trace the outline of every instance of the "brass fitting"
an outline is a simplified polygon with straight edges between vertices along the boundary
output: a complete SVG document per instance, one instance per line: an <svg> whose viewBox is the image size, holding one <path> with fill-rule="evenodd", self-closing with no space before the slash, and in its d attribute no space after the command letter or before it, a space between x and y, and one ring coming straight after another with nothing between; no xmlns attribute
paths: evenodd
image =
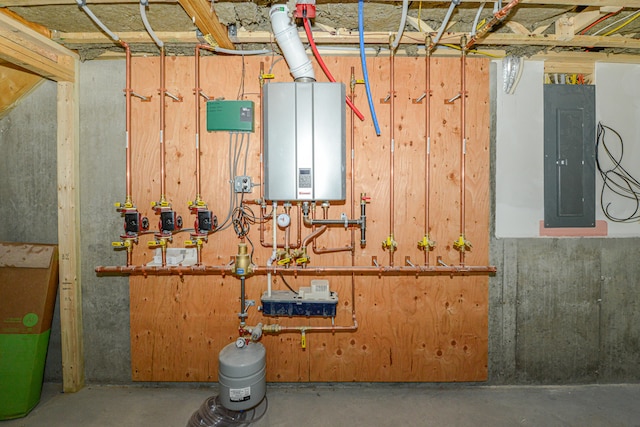
<svg viewBox="0 0 640 427"><path fill-rule="evenodd" d="M238 244L238 253L236 254L235 261L233 268L233 273L238 276L246 276L252 274L253 270L250 257L248 253L248 248L246 243L242 242Z"/></svg>
<svg viewBox="0 0 640 427"><path fill-rule="evenodd" d="M382 243L382 247L383 249L387 249L391 252L394 252L397 248L397 242L393 239L393 235L391 233Z"/></svg>
<svg viewBox="0 0 640 427"><path fill-rule="evenodd" d="M422 250L428 251L432 250L435 246L436 242L431 240L430 239L429 234L425 234L422 239L418 242L418 248Z"/></svg>
<svg viewBox="0 0 640 427"><path fill-rule="evenodd" d="M453 248L461 252L464 252L468 250L471 250L472 246L471 242L465 239L464 235L462 233L457 240L453 242Z"/></svg>

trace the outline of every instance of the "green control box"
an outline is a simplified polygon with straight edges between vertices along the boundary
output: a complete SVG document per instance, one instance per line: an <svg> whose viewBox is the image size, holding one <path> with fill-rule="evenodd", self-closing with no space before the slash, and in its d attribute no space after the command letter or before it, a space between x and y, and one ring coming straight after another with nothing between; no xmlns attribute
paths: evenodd
<svg viewBox="0 0 640 427"><path fill-rule="evenodd" d="M207 101L207 131L219 131L254 132L254 102L244 100L240 101L222 100Z"/></svg>

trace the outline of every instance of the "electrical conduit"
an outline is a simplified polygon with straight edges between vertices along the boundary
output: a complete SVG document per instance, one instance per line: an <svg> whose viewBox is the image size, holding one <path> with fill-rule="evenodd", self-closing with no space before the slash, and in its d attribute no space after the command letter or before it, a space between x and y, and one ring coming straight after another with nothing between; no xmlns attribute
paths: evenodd
<svg viewBox="0 0 640 427"><path fill-rule="evenodd" d="M433 46L437 45L442 35L446 28L455 7L460 4L461 0L452 0L448 10L442 23L439 29L436 37L433 41Z"/></svg>
<svg viewBox="0 0 640 427"><path fill-rule="evenodd" d="M146 12L146 8L149 4L148 0L140 0L140 14L145 28L157 46L162 49L164 44L157 36L153 30L147 18Z"/></svg>
<svg viewBox="0 0 640 427"><path fill-rule="evenodd" d="M397 49L401 39L406 23L408 8L409 0L403 0L401 20L398 31L394 40L391 44L391 49L393 50Z"/></svg>

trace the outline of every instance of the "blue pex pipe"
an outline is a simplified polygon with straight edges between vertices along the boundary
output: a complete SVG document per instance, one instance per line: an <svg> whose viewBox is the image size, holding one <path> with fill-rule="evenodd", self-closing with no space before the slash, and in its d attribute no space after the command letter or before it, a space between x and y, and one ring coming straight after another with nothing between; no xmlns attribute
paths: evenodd
<svg viewBox="0 0 640 427"><path fill-rule="evenodd" d="M380 136L381 133L373 103L369 81L366 60L366 55L364 43L364 15L363 8L364 2L363 0L359 0L358 5L358 22L359 34L360 52L363 75L370 112L377 136Z"/></svg>

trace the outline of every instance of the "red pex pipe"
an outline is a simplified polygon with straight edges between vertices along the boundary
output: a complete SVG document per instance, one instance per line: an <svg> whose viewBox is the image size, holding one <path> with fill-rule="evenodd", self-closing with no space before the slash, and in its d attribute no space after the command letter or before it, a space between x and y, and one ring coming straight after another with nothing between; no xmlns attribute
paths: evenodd
<svg viewBox="0 0 640 427"><path fill-rule="evenodd" d="M335 78L334 78L321 57L313 38L308 18L304 18L303 21L306 34L315 58L327 77L331 82L336 82ZM347 96L345 99L347 104L354 112L361 121L364 121L364 116Z"/></svg>

